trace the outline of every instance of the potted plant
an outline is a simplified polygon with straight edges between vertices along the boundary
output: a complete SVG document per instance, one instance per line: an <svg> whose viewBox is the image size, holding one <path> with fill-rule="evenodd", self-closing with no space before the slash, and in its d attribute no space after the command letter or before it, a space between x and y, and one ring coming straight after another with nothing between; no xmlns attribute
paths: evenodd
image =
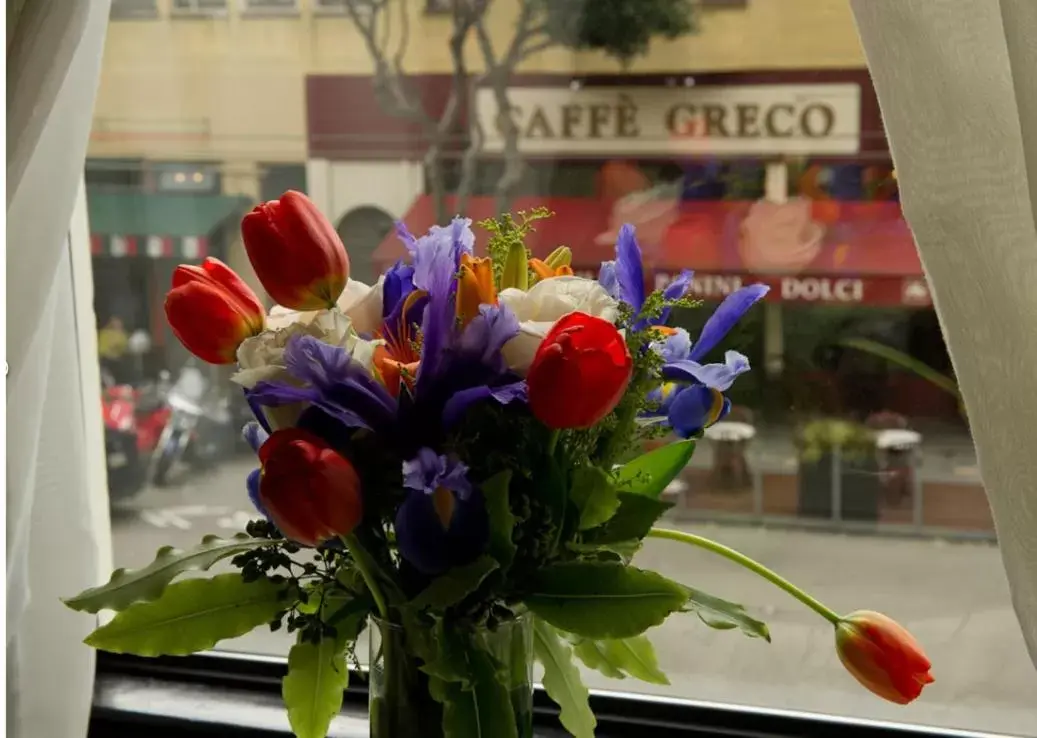
<svg viewBox="0 0 1037 738"><path fill-rule="evenodd" d="M876 461L874 432L864 425L839 418L820 418L807 423L800 428L796 437L799 454L799 515L807 517L873 521L877 520L879 496L881 488L879 469Z"/></svg>

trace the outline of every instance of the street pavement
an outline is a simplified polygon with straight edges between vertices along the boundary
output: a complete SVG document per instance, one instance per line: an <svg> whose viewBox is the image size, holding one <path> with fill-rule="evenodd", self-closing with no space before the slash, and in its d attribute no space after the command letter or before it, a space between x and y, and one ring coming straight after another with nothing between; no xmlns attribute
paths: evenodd
<svg viewBox="0 0 1037 738"><path fill-rule="evenodd" d="M840 612L873 608L894 617L914 633L931 657L935 681L915 704L905 707L885 703L857 685L841 666L834 650L831 626L768 583L707 552L669 541L650 540L635 562L703 591L746 604L751 614L769 623L773 643L747 638L734 631L711 631L692 614L676 615L650 633L671 686L663 687L627 680L618 683L591 671L585 678L593 688L650 693L707 702L730 703L1037 737L1037 671L1030 661L1011 607L1007 585L997 548L990 544L671 522L667 525L710 536L761 561ZM171 489L150 489L113 513L115 564L132 568L147 564L161 545L190 546L207 533L232 534L252 516L243 481L253 465L249 459L236 459L208 472L189 475ZM286 635L263 630L220 647L265 654L286 654L290 641Z"/></svg>

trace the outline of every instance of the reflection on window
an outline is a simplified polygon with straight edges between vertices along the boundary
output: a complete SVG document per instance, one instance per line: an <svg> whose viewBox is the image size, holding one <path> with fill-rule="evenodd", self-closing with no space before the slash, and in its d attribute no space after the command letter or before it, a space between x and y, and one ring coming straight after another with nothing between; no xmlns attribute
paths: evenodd
<svg viewBox="0 0 1037 738"><path fill-rule="evenodd" d="M448 41L455 26L450 3L387 1L172 0L173 14L305 9L327 13L311 25L291 13L211 33L202 25L167 19L110 25L86 171L98 328L106 334L104 364L113 382L138 390L133 427L105 429L117 566L141 566L160 544L193 545L204 533L231 533L254 514L243 485L256 460L237 433L249 410L222 368L202 367L201 401L174 445L161 439L171 414L169 400L180 377L198 375L165 324L162 305L174 266L216 255L257 286L240 242L239 218L257 203L292 189L305 190L329 218L349 250L352 278L372 283L407 252L395 236L395 220L419 233L461 211L478 222L503 208L552 210L528 241L536 257L567 244L577 273L591 276L612 253L619 225L635 223L650 284L664 284L682 270L694 270L689 294L706 307L678 311L673 322L696 336L714 305L741 286L762 280L772 291L724 342L754 365L732 391L733 412L700 441L694 458L665 495L676 504L667 523L692 530L715 525L713 536L798 579L841 610L867 603L888 611L918 636L934 662L935 686L907 710L886 708L827 661L829 633L768 588L743 580L722 562L650 544L639 555L648 567L744 602L772 624L773 645L730 638L679 620L653 634L670 687L624 681L623 690L1031 735L1035 676L1013 616L975 454L925 277L903 214L877 102L847 2L823 0L701 1L690 31L652 42L627 67L596 52L565 48L537 15L526 30L537 37L519 62L488 81L477 32L486 31L499 61L515 36L520 7L545 8L535 0L495 0L471 32L453 120L429 155L456 85ZM220 647L284 655L286 634L257 633ZM113 17L156 4L116 0ZM141 64L139 33L158 30L149 37L147 64ZM346 3L363 10L359 31ZM618 687L587 674L594 687Z"/></svg>
<svg viewBox="0 0 1037 738"><path fill-rule="evenodd" d="M242 0L243 10L254 12L293 12L298 10L299 6L298 0Z"/></svg>
<svg viewBox="0 0 1037 738"><path fill-rule="evenodd" d="M226 12L227 8L227 0L173 0L173 10L178 13L187 14L222 14Z"/></svg>
<svg viewBox="0 0 1037 738"><path fill-rule="evenodd" d="M112 19L140 19L155 18L158 16L158 12L156 0L112 0L110 14Z"/></svg>

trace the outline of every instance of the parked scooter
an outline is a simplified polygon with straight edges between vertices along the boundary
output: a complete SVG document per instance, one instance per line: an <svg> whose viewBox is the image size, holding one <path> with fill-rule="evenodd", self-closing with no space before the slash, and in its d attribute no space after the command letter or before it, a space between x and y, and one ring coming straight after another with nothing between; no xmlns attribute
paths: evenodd
<svg viewBox="0 0 1037 738"><path fill-rule="evenodd" d="M171 412L161 432L150 466L150 479L155 486L167 486L171 481L177 468L186 462L199 467L214 464L229 453L227 446L232 446L234 437L231 430L233 423L229 400L224 396L216 396L202 370L192 362L185 365L170 389L166 400Z"/></svg>
<svg viewBox="0 0 1037 738"><path fill-rule="evenodd" d="M127 384L117 384L109 372L102 370L102 413L105 429L106 460L109 492L111 501L121 501L133 497L143 489L147 479L148 462L158 442L162 430L168 422L170 410L164 401L164 393L161 386L136 389Z"/></svg>

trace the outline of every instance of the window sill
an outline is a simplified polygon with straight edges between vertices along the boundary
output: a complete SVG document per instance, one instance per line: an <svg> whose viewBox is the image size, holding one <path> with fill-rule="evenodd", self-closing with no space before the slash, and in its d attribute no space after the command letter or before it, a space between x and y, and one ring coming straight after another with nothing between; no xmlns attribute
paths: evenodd
<svg viewBox="0 0 1037 738"><path fill-rule="evenodd" d="M280 683L285 667L284 659L222 653L151 659L100 653L90 731L91 738L144 734L152 738L194 737L199 738L283 738L291 736L280 698ZM592 691L592 704L598 719L598 738L640 738L647 735L657 738L828 738L994 738L989 734L931 729L905 725L845 719L788 711L766 710L633 695ZM328 738L367 738L367 694L363 673L357 673L345 693L342 711L333 723ZM538 687L535 697L536 738L564 738L567 734L559 727L556 708Z"/></svg>

